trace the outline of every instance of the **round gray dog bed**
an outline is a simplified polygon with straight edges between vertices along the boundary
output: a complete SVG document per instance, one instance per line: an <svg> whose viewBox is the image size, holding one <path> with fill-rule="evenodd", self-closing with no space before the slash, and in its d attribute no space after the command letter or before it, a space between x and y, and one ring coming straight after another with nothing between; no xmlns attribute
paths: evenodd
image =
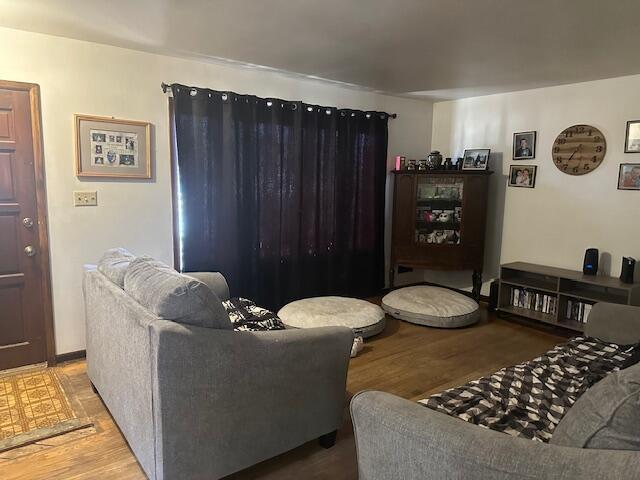
<svg viewBox="0 0 640 480"><path fill-rule="evenodd" d="M479 318L479 307L477 302L462 294L444 288L429 286L413 286L398 289L391 292L382 298L382 307L386 312L395 317L409 322L433 327L452 328L466 326L477 322Z"/></svg>
<svg viewBox="0 0 640 480"><path fill-rule="evenodd" d="M309 328L323 326L346 326L352 329L355 336L366 338L380 333L385 327L385 313L380 307L367 301L352 298L331 296L302 299L289 303L279 310L278 315L285 325L297 328Z"/></svg>

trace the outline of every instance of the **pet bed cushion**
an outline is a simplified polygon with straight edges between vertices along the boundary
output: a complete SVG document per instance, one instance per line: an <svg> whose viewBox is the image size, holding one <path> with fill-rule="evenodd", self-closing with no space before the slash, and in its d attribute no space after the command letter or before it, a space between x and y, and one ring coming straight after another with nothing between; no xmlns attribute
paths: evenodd
<svg viewBox="0 0 640 480"><path fill-rule="evenodd" d="M382 298L382 306L385 311L395 317L413 323L429 326L445 328L455 328L469 325L479 321L479 307L477 302L462 294L444 288L429 286L413 286L398 289L391 292Z"/></svg>
<svg viewBox="0 0 640 480"><path fill-rule="evenodd" d="M380 307L367 301L353 298L331 296L302 299L292 302L283 307L277 314L285 325L297 328L308 328L326 326L345 326L352 329L355 337L360 336L366 338L378 334L385 328L385 314Z"/></svg>

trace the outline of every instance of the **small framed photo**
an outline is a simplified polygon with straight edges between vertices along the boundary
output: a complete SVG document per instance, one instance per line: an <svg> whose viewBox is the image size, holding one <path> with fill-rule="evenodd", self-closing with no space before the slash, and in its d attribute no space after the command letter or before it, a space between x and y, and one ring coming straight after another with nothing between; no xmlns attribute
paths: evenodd
<svg viewBox="0 0 640 480"><path fill-rule="evenodd" d="M528 132L522 132L514 133L513 138L513 159L518 160L531 159L535 158L536 136L536 131L532 131Z"/></svg>
<svg viewBox="0 0 640 480"><path fill-rule="evenodd" d="M81 177L132 178L151 179L151 160L150 123L144 122L76 114L74 119L76 152L75 161L76 176Z"/></svg>
<svg viewBox="0 0 640 480"><path fill-rule="evenodd" d="M537 166L531 165L511 165L509 175L509 186L516 187L531 188L535 188L535 185L537 173Z"/></svg>
<svg viewBox="0 0 640 480"><path fill-rule="evenodd" d="M626 163L620 165L618 183L618 190L640 190L640 163Z"/></svg>
<svg viewBox="0 0 640 480"><path fill-rule="evenodd" d="M487 170L488 166L490 153L490 149L468 149L464 151L462 170Z"/></svg>
<svg viewBox="0 0 640 480"><path fill-rule="evenodd" d="M633 121L628 121L627 123L625 145L625 153L640 153L640 120L635 120Z"/></svg>

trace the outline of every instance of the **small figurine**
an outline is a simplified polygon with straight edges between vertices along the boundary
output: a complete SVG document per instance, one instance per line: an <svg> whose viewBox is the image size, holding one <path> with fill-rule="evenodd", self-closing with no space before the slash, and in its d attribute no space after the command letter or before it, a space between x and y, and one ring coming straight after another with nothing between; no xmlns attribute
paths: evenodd
<svg viewBox="0 0 640 480"><path fill-rule="evenodd" d="M443 212L438 215L437 220L439 222L445 223L446 222L450 222L451 220L451 214L448 212Z"/></svg>
<svg viewBox="0 0 640 480"><path fill-rule="evenodd" d="M447 238L445 231L439 230L434 232L435 234L435 243L438 244L442 244L446 242Z"/></svg>
<svg viewBox="0 0 640 480"><path fill-rule="evenodd" d="M454 166L451 158L449 157L447 157L444 162L444 169L447 170L452 170Z"/></svg>

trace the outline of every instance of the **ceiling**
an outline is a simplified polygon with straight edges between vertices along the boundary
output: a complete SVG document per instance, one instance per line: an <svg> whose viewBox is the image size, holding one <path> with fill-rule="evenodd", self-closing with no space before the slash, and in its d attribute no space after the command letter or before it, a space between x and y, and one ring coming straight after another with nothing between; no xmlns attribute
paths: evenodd
<svg viewBox="0 0 640 480"><path fill-rule="evenodd" d="M321 78L394 94L423 96L434 99L457 98L592 80L640 73L640 0L244 0L136 0L0 0L0 26L39 32L154 52L213 61L231 61L268 67L290 73Z"/></svg>

